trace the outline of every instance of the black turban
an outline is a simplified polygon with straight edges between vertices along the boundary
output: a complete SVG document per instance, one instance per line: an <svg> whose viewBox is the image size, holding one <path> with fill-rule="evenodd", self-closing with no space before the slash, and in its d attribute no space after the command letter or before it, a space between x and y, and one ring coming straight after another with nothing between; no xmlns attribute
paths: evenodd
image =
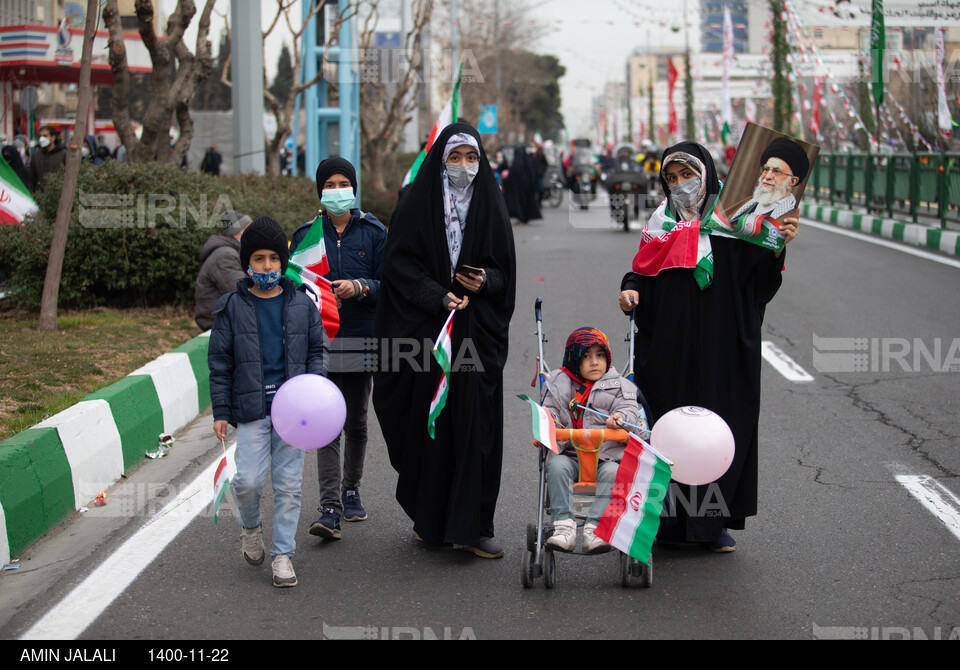
<svg viewBox="0 0 960 670"><path fill-rule="evenodd" d="M802 183L809 169L809 159L804 149L790 138L780 137L773 140L762 154L761 161L761 166L765 165L768 158L773 157L784 161L790 168L792 172Z"/></svg>

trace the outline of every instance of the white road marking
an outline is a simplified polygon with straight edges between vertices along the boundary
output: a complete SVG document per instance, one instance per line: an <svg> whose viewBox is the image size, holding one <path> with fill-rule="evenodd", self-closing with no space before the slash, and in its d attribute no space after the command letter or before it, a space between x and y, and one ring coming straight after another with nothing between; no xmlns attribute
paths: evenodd
<svg viewBox="0 0 960 670"><path fill-rule="evenodd" d="M909 491L922 505L942 522L954 536L960 539L960 498L929 475L896 475L895 479Z"/></svg>
<svg viewBox="0 0 960 670"><path fill-rule="evenodd" d="M214 475L222 456L218 457L169 503L153 517L86 578L19 638L25 640L75 639L107 608L189 523L212 503L214 492ZM234 442L227 450L228 463L233 471Z"/></svg>
<svg viewBox="0 0 960 670"><path fill-rule="evenodd" d="M814 377L807 372L798 364L774 344L768 341L761 342L761 352L764 359L769 363L782 375L790 381L797 382L809 382L814 381Z"/></svg>
<svg viewBox="0 0 960 670"><path fill-rule="evenodd" d="M831 224L825 224L802 218L801 227L808 226L895 250L956 268L960 268L960 260L954 259L912 247L905 243L893 241L866 233L844 229Z"/></svg>

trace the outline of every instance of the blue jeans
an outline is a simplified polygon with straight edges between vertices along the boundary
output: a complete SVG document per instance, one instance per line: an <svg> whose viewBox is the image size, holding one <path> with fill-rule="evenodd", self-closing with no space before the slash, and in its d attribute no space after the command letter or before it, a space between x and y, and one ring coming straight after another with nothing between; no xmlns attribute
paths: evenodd
<svg viewBox="0 0 960 670"><path fill-rule="evenodd" d="M553 522L575 518L573 506L573 485L578 479L578 463L576 458L562 455L553 455L546 463L547 483ZM597 525L610 501L619 463L615 461L599 461L597 469L596 493L587 515L586 524Z"/></svg>
<svg viewBox="0 0 960 670"><path fill-rule="evenodd" d="M237 425L237 444L235 456L237 473L232 483L237 501L239 521L245 529L255 528L261 524L260 499L269 467L274 494L274 519L272 556L283 554L292 555L296 549L295 536L299 520L301 503L301 484L304 461L304 452L286 443L273 428L271 417Z"/></svg>

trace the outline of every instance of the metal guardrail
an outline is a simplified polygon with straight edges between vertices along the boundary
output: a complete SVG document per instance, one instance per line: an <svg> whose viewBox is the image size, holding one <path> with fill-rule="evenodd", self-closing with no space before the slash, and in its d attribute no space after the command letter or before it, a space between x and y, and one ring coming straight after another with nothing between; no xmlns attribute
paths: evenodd
<svg viewBox="0 0 960 670"><path fill-rule="evenodd" d="M941 228L946 228L948 223L960 223L960 153L902 153L880 154L850 153L821 153L807 186L813 186L814 200L840 206L860 207L877 214L907 216L914 224L921 218L939 220Z"/></svg>

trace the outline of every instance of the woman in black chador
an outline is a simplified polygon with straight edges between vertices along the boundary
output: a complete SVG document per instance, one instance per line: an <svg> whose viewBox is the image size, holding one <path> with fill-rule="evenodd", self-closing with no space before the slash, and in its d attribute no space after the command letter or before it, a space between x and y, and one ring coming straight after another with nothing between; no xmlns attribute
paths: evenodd
<svg viewBox="0 0 960 670"><path fill-rule="evenodd" d="M701 222L721 189L710 153L697 143L683 142L665 150L661 163L660 180L666 197L645 228L632 270L622 279L619 305L625 312L636 306L638 331L634 351L635 380L651 407L650 424L672 409L689 405L704 407L724 418L734 434L736 452L729 470L713 485L695 487L674 483L671 515L661 523L658 540L702 543L715 552L732 552L736 544L727 529L743 529L746 517L757 514L758 425L760 409L761 329L765 308L781 286L784 255L733 237L700 234L698 256L685 262L660 263L673 236L683 229L676 222ZM797 236L797 218L786 218L780 227L787 242ZM702 263L713 258L707 273Z"/></svg>
<svg viewBox="0 0 960 670"><path fill-rule="evenodd" d="M508 328L515 301L515 251L509 215L476 130L465 123L448 125L436 140L408 191L393 212L383 256L381 291L376 314L375 335L379 342L380 370L375 375L373 401L394 469L399 473L396 498L412 520L417 538L427 543L459 545L482 557L495 558L504 554L494 537L493 519L500 484L503 438L502 370L507 357ZM450 311L454 309L452 363L446 404L435 424L434 439L427 430L429 408L440 377L440 367L426 349L437 337Z"/></svg>
<svg viewBox="0 0 960 670"><path fill-rule="evenodd" d="M514 150L514 155L504 179L503 195L510 216L517 218L522 224L529 221L542 218L539 203L538 183L539 179L533 159L523 146L517 146Z"/></svg>

